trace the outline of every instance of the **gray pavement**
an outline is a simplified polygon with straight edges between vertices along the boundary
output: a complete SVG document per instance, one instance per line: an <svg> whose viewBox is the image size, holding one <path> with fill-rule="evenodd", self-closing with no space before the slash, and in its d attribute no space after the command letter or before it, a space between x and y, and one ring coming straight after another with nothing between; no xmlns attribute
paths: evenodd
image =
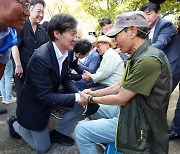
<svg viewBox="0 0 180 154"><path fill-rule="evenodd" d="M10 115L15 114L16 103L15 105L15 103L7 105L3 104L0 101L0 108L4 108L8 109L8 113L3 115L0 115L0 154L36 154L22 139L18 140L13 139L9 136L8 131L6 120ZM51 148L47 154L79 154L79 153L76 146L68 147L62 146L59 144L52 144L52 146ZM174 115L174 111L176 104L178 93L179 95L178 89L177 89L173 92L169 106L168 113L168 122L170 126L170 124ZM174 141L170 141L169 146L169 154L180 154L180 140L176 140ZM54 126L57 121L58 120L52 117L51 116L50 123L50 129L53 129ZM99 154L101 154L103 153L101 149L99 149ZM71 135L73 138L73 133Z"/></svg>

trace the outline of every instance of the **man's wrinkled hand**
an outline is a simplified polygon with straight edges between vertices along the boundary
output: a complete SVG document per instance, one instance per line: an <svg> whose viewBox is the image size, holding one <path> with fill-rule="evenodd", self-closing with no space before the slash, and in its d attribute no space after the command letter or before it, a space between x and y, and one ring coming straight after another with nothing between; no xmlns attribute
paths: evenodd
<svg viewBox="0 0 180 154"><path fill-rule="evenodd" d="M89 95L82 92L79 92L80 96L80 100L78 102L79 105L86 106L88 103L88 99Z"/></svg>
<svg viewBox="0 0 180 154"><path fill-rule="evenodd" d="M90 89L86 89L81 92L88 95L92 95L93 93L94 92Z"/></svg>

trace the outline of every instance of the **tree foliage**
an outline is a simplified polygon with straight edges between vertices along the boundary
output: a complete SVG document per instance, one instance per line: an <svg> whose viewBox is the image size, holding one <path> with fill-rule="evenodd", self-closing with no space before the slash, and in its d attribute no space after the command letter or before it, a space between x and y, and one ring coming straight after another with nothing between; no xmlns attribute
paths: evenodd
<svg viewBox="0 0 180 154"><path fill-rule="evenodd" d="M139 8L145 3L149 1L145 0L79 0L81 3L81 9L84 9L87 13L91 15L99 21L102 17L106 16L112 18L110 19L114 19L116 15L126 11L129 10L139 10ZM180 2L179 2L176 0L168 0L162 4L161 5L161 10L163 15L174 14L176 14L180 12Z"/></svg>
<svg viewBox="0 0 180 154"><path fill-rule="evenodd" d="M50 18L56 14L62 12L62 8L63 9L66 7L68 7L64 5L65 0L58 0L54 1L56 0L51 0L51 3L47 3L46 12L46 16L47 14L48 18Z"/></svg>

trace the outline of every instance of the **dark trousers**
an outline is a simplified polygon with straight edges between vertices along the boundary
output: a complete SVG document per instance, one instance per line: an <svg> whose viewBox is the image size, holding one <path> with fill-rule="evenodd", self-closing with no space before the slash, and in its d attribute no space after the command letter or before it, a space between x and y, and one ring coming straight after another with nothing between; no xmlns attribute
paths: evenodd
<svg viewBox="0 0 180 154"><path fill-rule="evenodd" d="M25 77L24 76L21 78L18 77L17 75L14 75L15 89L16 89L16 97L17 97L17 100L18 100L19 97L21 92L21 90L24 83L24 79ZM18 101L17 101L18 102Z"/></svg>
<svg viewBox="0 0 180 154"><path fill-rule="evenodd" d="M177 102L177 105L175 111L174 118L172 122L172 129L171 127L172 131L173 131L177 133L179 136L180 134L180 94ZM177 74L173 76L173 88L172 86L173 90L177 87L175 86L179 86L179 94L180 92L180 72L178 73ZM180 68L180 67L178 67L179 70ZM178 65L180 66L180 64Z"/></svg>

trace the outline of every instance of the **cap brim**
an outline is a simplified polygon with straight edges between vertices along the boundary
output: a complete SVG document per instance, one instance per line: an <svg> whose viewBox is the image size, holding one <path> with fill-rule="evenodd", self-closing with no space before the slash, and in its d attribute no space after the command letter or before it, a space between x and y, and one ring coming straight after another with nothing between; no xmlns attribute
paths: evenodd
<svg viewBox="0 0 180 154"><path fill-rule="evenodd" d="M123 30L123 26L122 28L113 28L105 34L107 36L111 38L114 38L119 32Z"/></svg>

